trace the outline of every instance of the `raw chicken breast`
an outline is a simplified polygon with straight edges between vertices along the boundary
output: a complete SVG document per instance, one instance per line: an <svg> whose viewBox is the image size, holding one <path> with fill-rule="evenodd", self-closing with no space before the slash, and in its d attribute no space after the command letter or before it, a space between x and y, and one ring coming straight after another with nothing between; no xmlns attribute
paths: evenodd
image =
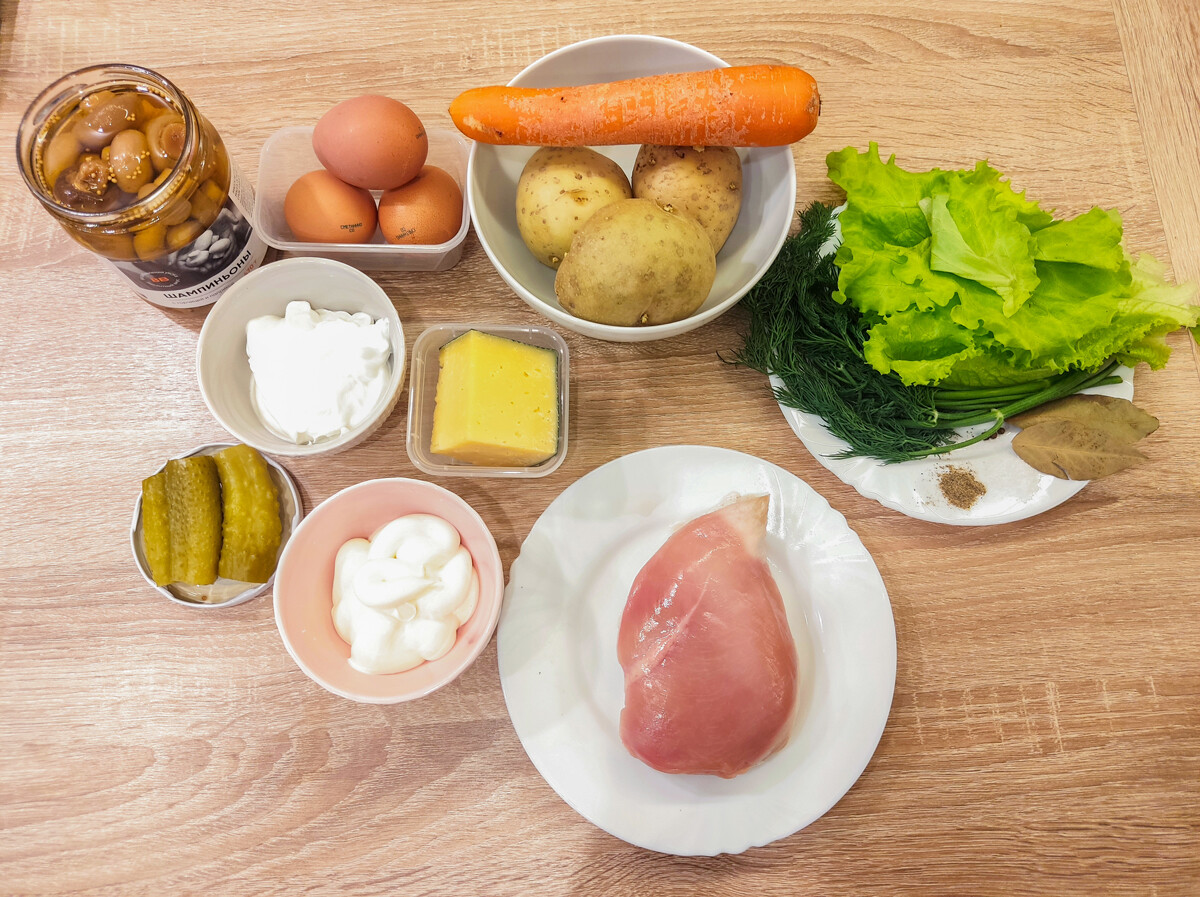
<svg viewBox="0 0 1200 897"><path fill-rule="evenodd" d="M741 774L783 747L788 739L797 702L797 656L782 600L762 552L770 496L750 496L691 521L671 536L638 574L624 608L618 640L618 659L625 672L625 705L620 718L620 737L631 754L657 770L670 773L714 774L728 779Z"/></svg>

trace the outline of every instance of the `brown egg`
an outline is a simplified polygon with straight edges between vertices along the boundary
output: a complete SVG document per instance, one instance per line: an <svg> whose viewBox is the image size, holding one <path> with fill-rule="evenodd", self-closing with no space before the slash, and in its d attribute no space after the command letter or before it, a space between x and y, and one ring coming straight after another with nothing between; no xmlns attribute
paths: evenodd
<svg viewBox="0 0 1200 897"><path fill-rule="evenodd" d="M457 234L462 222L462 192L453 177L438 167L426 165L414 179L402 186L385 192L379 202L379 222L385 241L395 244L438 244L448 241Z"/></svg>
<svg viewBox="0 0 1200 897"><path fill-rule="evenodd" d="M366 95L342 102L328 111L316 124L312 140L313 148L323 166L347 183L370 190L386 190L400 186L415 177L425 163L429 146L426 132L418 117L404 104L384 96Z"/></svg>
<svg viewBox="0 0 1200 897"><path fill-rule="evenodd" d="M349 185L325 170L316 170L302 176L294 182L285 197L284 214L289 227L297 239L304 242L355 243L369 242L375 233L377 215L373 197L367 190Z"/></svg>

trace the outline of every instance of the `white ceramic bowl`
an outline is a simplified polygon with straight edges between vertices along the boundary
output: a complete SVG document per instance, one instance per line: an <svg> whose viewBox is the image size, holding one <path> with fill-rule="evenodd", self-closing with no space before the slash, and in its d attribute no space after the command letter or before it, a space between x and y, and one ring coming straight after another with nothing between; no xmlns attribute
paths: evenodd
<svg viewBox="0 0 1200 897"><path fill-rule="evenodd" d="M266 265L240 279L227 290L209 312L199 338L197 353L198 380L203 399L218 422L236 438L266 453L283 456L305 456L340 451L364 441L388 418L402 392L406 365L405 340L399 316L389 297L370 277L355 268L333 260L318 258L289 258ZM375 319L386 318L390 324L392 351L390 383L376 409L362 424L337 437L299 446L268 429L258 416L251 402L251 373L246 352L246 323L261 315L283 315L289 301L307 299L314 308L367 313Z"/></svg>
<svg viewBox="0 0 1200 897"><path fill-rule="evenodd" d="M792 223L796 196L794 160L790 146L739 150L743 168L743 199L740 219L717 258L717 277L706 301L689 317L674 323L640 327L626 327L593 323L571 315L559 304L554 291L555 271L537 261L521 240L515 219L516 186L524 165L537 147L499 146L476 143L471 150L466 174L469 209L480 243L501 276L522 299L552 321L581 334L612 341L637 342L676 336L711 321L732 307L762 276L779 251ZM720 58L686 43L647 35L619 35L592 39L569 45L538 59L510 82L511 86L536 87L572 86L672 72L704 70L728 65ZM631 173L638 146L594 147Z"/></svg>

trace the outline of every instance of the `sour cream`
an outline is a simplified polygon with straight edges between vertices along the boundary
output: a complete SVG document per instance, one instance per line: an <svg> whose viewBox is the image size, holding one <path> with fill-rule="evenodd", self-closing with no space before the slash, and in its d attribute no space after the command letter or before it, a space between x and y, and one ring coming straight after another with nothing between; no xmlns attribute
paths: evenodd
<svg viewBox="0 0 1200 897"><path fill-rule="evenodd" d="M469 551L461 544L458 530L440 517L415 513L397 519L378 530L371 539L352 539L342 545L336 556L334 573L332 618L338 634L351 646L350 665L365 673L380 674L400 672L445 655L455 644L457 629L469 619L477 604L480 580Z"/></svg>
<svg viewBox="0 0 1200 897"><path fill-rule="evenodd" d="M292 301L287 304L284 316L261 316L248 321L246 328L246 350L251 370L251 403L262 422L276 434L297 444L307 444L341 435L366 421L384 398L390 377L391 348L388 319L373 320L369 314L313 309L307 301Z"/></svg>

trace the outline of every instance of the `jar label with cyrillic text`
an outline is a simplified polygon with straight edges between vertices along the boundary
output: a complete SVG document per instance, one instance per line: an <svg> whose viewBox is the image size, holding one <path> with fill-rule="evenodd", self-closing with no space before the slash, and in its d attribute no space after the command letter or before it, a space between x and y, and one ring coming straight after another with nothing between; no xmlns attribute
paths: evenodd
<svg viewBox="0 0 1200 897"><path fill-rule="evenodd" d="M159 258L147 261L107 261L128 279L136 293L153 304L171 308L191 308L214 303L229 285L261 263L267 248L266 244L254 231L250 214L253 203L253 190L241 175L236 165L231 165L231 186L223 208L207 229L188 244Z"/></svg>

